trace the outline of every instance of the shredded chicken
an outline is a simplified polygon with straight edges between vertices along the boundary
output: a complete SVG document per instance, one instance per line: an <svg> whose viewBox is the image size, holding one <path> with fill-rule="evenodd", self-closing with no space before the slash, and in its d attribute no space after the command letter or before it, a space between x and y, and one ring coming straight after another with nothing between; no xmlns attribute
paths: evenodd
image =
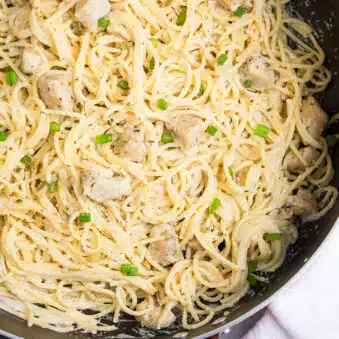
<svg viewBox="0 0 339 339"><path fill-rule="evenodd" d="M328 117L326 113L322 109L318 103L313 96L308 96L303 102L302 109L300 115L302 123L305 125L309 133L316 139L320 138L325 127L328 121Z"/></svg>
<svg viewBox="0 0 339 339"><path fill-rule="evenodd" d="M294 173L301 173L305 168L305 166L308 167L312 166L319 157L320 156L320 152L310 146L306 146L308 147L303 148L299 151L301 156L305 163L305 165L297 158L295 154L291 151L287 154L284 160L284 168L286 168L289 172Z"/></svg>
<svg viewBox="0 0 339 339"><path fill-rule="evenodd" d="M48 108L55 109L72 110L74 103L74 95L72 85L72 74L68 72L62 71L47 71L40 79L38 85L39 94L42 100Z"/></svg>
<svg viewBox="0 0 339 339"><path fill-rule="evenodd" d="M201 118L191 115L177 115L169 120L166 124L166 128L173 131L176 139L181 145L184 149L188 149L194 147L197 143L201 136L204 130L204 124Z"/></svg>
<svg viewBox="0 0 339 339"><path fill-rule="evenodd" d="M81 0L76 4L75 15L75 19L81 22L84 27L88 29L94 29L97 27L97 23L99 19L107 15L110 11L110 4L108 0Z"/></svg>
<svg viewBox="0 0 339 339"><path fill-rule="evenodd" d="M173 312L171 311L164 313L164 308L160 306L154 306L151 310L140 316L136 316L136 319L140 322L142 326L155 329L160 329L169 327L173 323L175 322L176 318ZM148 302L149 301L145 300L139 304L136 309L138 311L142 311L146 310L149 306Z"/></svg>
<svg viewBox="0 0 339 339"><path fill-rule="evenodd" d="M305 189L301 188L299 188L296 194L287 198L286 205L292 208L294 215L304 217L311 215L317 212L318 208L317 200L311 192Z"/></svg>
<svg viewBox="0 0 339 339"><path fill-rule="evenodd" d="M248 58L247 60L240 69L240 79L244 86L250 90L257 91L261 91L269 89L273 87L275 83L275 75L274 71L266 61L262 55L258 55Z"/></svg>
<svg viewBox="0 0 339 339"><path fill-rule="evenodd" d="M104 202L107 200L119 199L131 193L131 187L130 178L119 175L113 173L101 172L93 171L95 172L87 172L83 173L82 180L83 192L91 199L100 203Z"/></svg>
<svg viewBox="0 0 339 339"><path fill-rule="evenodd" d="M118 154L122 157L126 158L132 161L140 163L144 162L147 154L147 149L145 143L145 135L141 129L132 125L130 125L125 128L123 133L121 134L119 138L113 145L114 153Z"/></svg>
<svg viewBox="0 0 339 339"><path fill-rule="evenodd" d="M22 51L21 58L21 62L20 66L22 71L27 74L32 74L36 72L42 64L43 62L41 57L38 51L37 51L32 48L27 47Z"/></svg>
<svg viewBox="0 0 339 339"><path fill-rule="evenodd" d="M161 266L167 266L176 262L180 259L180 248L177 235L174 230L171 226L167 224L157 225L153 227L150 233L150 237L163 237L165 239L154 242L149 245L149 251L153 260L157 261Z"/></svg>

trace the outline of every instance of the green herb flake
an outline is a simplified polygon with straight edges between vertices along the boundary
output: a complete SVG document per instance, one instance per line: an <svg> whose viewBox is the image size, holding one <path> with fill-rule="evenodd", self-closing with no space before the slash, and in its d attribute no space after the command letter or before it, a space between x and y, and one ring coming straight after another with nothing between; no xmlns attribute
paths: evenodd
<svg viewBox="0 0 339 339"><path fill-rule="evenodd" d="M6 141L8 137L8 133L5 131L0 131L0 142L2 142Z"/></svg>
<svg viewBox="0 0 339 339"><path fill-rule="evenodd" d="M25 156L21 158L20 162L25 165L31 165L32 163L32 158L30 156L26 155Z"/></svg>
<svg viewBox="0 0 339 339"><path fill-rule="evenodd" d="M246 10L242 7L239 6L236 10L235 9L234 15L238 17L242 17L246 12Z"/></svg>
<svg viewBox="0 0 339 339"><path fill-rule="evenodd" d="M254 276L250 275L249 275L247 279L248 282L251 287L253 287L257 286L258 282L256 278Z"/></svg>
<svg viewBox="0 0 339 339"><path fill-rule="evenodd" d="M113 141L113 137L112 134L102 134L104 135L100 135L96 136L96 144L99 145L100 145L112 142Z"/></svg>
<svg viewBox="0 0 339 339"><path fill-rule="evenodd" d="M165 131L167 130L163 131L162 137L161 138L161 142L165 144L173 142L174 138L174 132L170 131Z"/></svg>
<svg viewBox="0 0 339 339"><path fill-rule="evenodd" d="M270 128L265 125L261 124L258 124L256 127L255 131L255 135L266 139L268 137L270 130Z"/></svg>
<svg viewBox="0 0 339 339"><path fill-rule="evenodd" d="M185 24L187 15L187 8L185 8L187 7L183 8L179 14L177 21L177 25L179 26L183 26Z"/></svg>
<svg viewBox="0 0 339 339"><path fill-rule="evenodd" d="M80 213L79 217L79 221L83 223L86 223L91 221L91 214L86 212L82 212L84 213Z"/></svg>
<svg viewBox="0 0 339 339"><path fill-rule="evenodd" d="M16 72L13 69L9 68L8 68L6 72L6 83L11 86L12 86L18 83L18 76Z"/></svg>
<svg viewBox="0 0 339 339"><path fill-rule="evenodd" d="M158 40L155 38L151 37L150 39L149 37L149 40L152 44L154 48L157 48L158 46Z"/></svg>
<svg viewBox="0 0 339 339"><path fill-rule="evenodd" d="M56 181L51 183L48 186L48 192L51 193L56 193L58 189L58 182Z"/></svg>
<svg viewBox="0 0 339 339"><path fill-rule="evenodd" d="M228 58L227 54L223 53L224 54L220 54L217 60L218 65L222 66L223 65L224 65Z"/></svg>
<svg viewBox="0 0 339 339"><path fill-rule="evenodd" d="M104 18L100 18L98 21L98 26L103 28L107 29L110 24L110 20L106 19L103 17Z"/></svg>
<svg viewBox="0 0 339 339"><path fill-rule="evenodd" d="M119 80L121 81L118 81L117 85L120 89L125 90L125 91L130 89L128 81L124 80Z"/></svg>
<svg viewBox="0 0 339 339"><path fill-rule="evenodd" d="M264 240L269 241L281 240L282 236L282 234L280 233L265 233L263 237Z"/></svg>
<svg viewBox="0 0 339 339"><path fill-rule="evenodd" d="M162 110L167 110L169 105L168 106L168 102L165 99L161 98L157 100L157 107Z"/></svg>
<svg viewBox="0 0 339 339"><path fill-rule="evenodd" d="M218 130L215 126L209 125L211 126L208 126L207 130L208 134L212 135L210 136L215 136Z"/></svg>
<svg viewBox="0 0 339 339"><path fill-rule="evenodd" d="M220 205L220 200L217 198L215 198L210 206L209 211L211 214L215 214L217 210Z"/></svg>
<svg viewBox="0 0 339 339"><path fill-rule="evenodd" d="M250 259L247 263L248 267L248 272L251 273L255 272L257 268L257 261L251 260Z"/></svg>

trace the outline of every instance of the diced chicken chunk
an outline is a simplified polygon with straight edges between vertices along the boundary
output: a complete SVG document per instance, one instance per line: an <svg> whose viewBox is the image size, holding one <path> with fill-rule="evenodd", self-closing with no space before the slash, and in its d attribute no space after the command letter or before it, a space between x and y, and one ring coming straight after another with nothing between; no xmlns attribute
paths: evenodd
<svg viewBox="0 0 339 339"><path fill-rule="evenodd" d="M21 58L21 62L20 66L23 72L27 74L32 74L36 72L38 68L42 65L42 59L39 53L31 47L27 47L22 51Z"/></svg>
<svg viewBox="0 0 339 339"><path fill-rule="evenodd" d="M322 109L318 103L313 96L308 96L303 102L303 103L300 115L302 123L303 123L308 131L315 139L319 139L321 136L325 126L328 121L328 117L326 113Z"/></svg>
<svg viewBox="0 0 339 339"><path fill-rule="evenodd" d="M177 235L174 230L171 226L167 224L157 225L153 227L150 233L150 237L163 237L165 239L154 242L149 245L149 251L153 260L157 261L161 266L167 266L176 262L180 259L180 248Z"/></svg>
<svg viewBox="0 0 339 339"><path fill-rule="evenodd" d="M169 120L166 124L166 128L174 132L175 137L184 149L188 149L194 147L203 134L204 128L204 124L201 118L191 115L177 115Z"/></svg>
<svg viewBox="0 0 339 339"><path fill-rule="evenodd" d="M305 169L305 167L302 162L298 159L292 151L291 151L289 152L288 152L284 160L284 168L286 168L289 172L294 173L299 173ZM308 147L303 148L299 151L301 156L305 162L307 168L313 165L315 161L319 158L320 154L319 152L312 147L310 146L306 146Z"/></svg>
<svg viewBox="0 0 339 339"><path fill-rule="evenodd" d="M74 100L72 82L72 75L70 72L62 71L53 71L53 70L45 73L40 79L38 85L39 94L42 100L48 108L53 109L72 110L73 108Z"/></svg>
<svg viewBox="0 0 339 339"><path fill-rule="evenodd" d="M175 322L176 318L173 312L171 311L164 313L164 308L160 306L154 306L151 310L140 316L136 316L136 319L140 322L142 326L155 329L160 329L169 327L173 323ZM137 311L142 311L146 310L149 306L148 301L144 299L144 301L137 305Z"/></svg>
<svg viewBox="0 0 339 339"><path fill-rule="evenodd" d="M217 0L217 1L221 6L225 6L225 7L233 12L239 7L242 7L246 9L247 10L251 10L253 7L253 0Z"/></svg>
<svg viewBox="0 0 339 339"><path fill-rule="evenodd" d="M318 208L317 201L313 194L309 191L305 189L301 188L299 188L296 194L287 198L286 205L292 208L294 215L304 217L311 215L317 212Z"/></svg>
<svg viewBox="0 0 339 339"><path fill-rule="evenodd" d="M110 12L110 4L108 0L80 0L77 4L75 10L75 16L76 20L82 23L85 28L92 29L96 29L98 20L106 15Z"/></svg>
<svg viewBox="0 0 339 339"><path fill-rule="evenodd" d="M270 212L269 215L275 218L276 219L287 220L292 218L294 214L292 208L290 207L280 207L282 208L278 208Z"/></svg>
<svg viewBox="0 0 339 339"><path fill-rule="evenodd" d="M275 83L275 75L274 71L266 61L262 55L258 55L249 58L243 65L240 69L240 79L244 86L253 91L263 91L269 89L273 87ZM246 83L250 81L250 86Z"/></svg>
<svg viewBox="0 0 339 339"><path fill-rule="evenodd" d="M132 161L140 163L144 162L147 154L147 149L145 143L145 137L144 133L141 129L136 126L129 125L125 128L124 132L120 135L119 139L114 143L113 148L114 152L122 157L126 158Z"/></svg>
<svg viewBox="0 0 339 339"><path fill-rule="evenodd" d="M131 187L130 178L119 175L113 173L101 172L89 172L91 173L85 172L82 176L82 181L83 193L91 199L95 201L100 203L104 202L108 200L119 199L131 193Z"/></svg>

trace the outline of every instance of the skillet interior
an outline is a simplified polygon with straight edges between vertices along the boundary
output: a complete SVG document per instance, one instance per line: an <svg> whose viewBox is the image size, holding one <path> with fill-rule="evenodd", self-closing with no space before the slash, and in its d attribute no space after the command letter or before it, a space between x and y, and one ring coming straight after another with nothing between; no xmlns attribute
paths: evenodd
<svg viewBox="0 0 339 339"><path fill-rule="evenodd" d="M123 320L119 326L119 330L101 335L105 338L148 338L153 337L166 339L178 337L192 338L201 337L207 337L215 332L231 326L246 316L246 314L261 304L277 291L303 267L306 259L310 258L319 247L330 231L339 215L339 199L334 208L315 225L304 225L300 230L300 237L297 243L289 249L285 262L280 269L271 276L269 284L263 284L257 289L255 294L249 294L239 302L225 320L221 319L222 315L216 315L214 322L218 322L213 326L213 322L188 333L177 327L156 331L141 328L132 318ZM324 108L330 115L339 112L338 88L339 84L339 50L337 46L339 39L339 23L335 21L339 14L339 2L335 0L291 0L289 7L295 17L298 13L315 28L322 46L325 50L328 58L328 65L333 74L333 79L327 91L318 98ZM30 328L27 327L26 322L4 312L0 310L0 329L8 333L28 339L46 338L55 339L68 338L81 339L94 337L88 334L77 333L69 334L60 334L34 326ZM339 147L333 153L334 168L339 169ZM333 185L339 188L339 170L333 181ZM338 130L339 124L333 128ZM99 333L95 337L101 336Z"/></svg>

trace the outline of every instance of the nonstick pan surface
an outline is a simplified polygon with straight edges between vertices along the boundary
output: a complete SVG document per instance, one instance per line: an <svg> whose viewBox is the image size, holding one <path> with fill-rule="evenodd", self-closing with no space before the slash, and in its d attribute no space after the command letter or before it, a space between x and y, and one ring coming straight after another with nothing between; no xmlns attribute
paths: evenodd
<svg viewBox="0 0 339 339"><path fill-rule="evenodd" d="M169 338L204 338L221 331L238 323L263 307L271 300L272 296L284 286L291 278L295 277L317 250L330 232L339 215L339 199L332 210L316 224L306 224L301 227L299 241L289 249L286 260L279 270L269 277L269 283L263 284L252 294L250 293L245 297L232 309L226 318L222 314L216 315L214 320L209 324L189 332L177 327L155 331L143 328L131 318L125 318L119 325L119 330L109 333L92 335L80 333L61 334L34 326L28 328L26 322L0 310L0 329L10 336L18 336L27 339L47 338L52 339L66 339L70 338L79 339L99 337L106 338ZM315 29L318 38L327 55L327 64L333 75L333 80L326 92L322 94L318 99L329 115L339 112L339 75L339 20L339 0L292 0L288 7L294 16L300 15ZM334 166L337 171L332 184L339 189L339 146L333 153L333 160ZM338 133L339 124L332 129Z"/></svg>

